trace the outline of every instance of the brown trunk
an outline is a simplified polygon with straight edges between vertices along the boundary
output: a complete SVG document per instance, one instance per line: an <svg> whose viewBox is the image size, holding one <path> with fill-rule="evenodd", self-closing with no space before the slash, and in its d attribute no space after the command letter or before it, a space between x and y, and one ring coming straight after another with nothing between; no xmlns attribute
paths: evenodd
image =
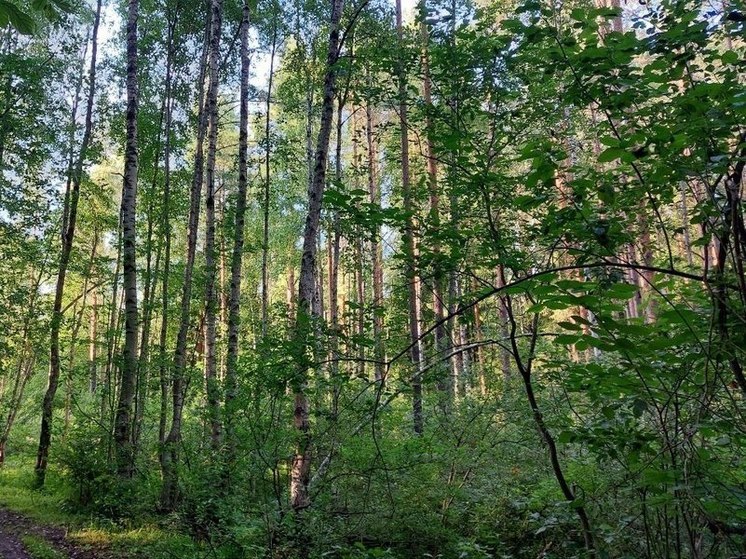
<svg viewBox="0 0 746 559"><path fill-rule="evenodd" d="M93 289L92 300L90 308L89 327L88 369L89 379L89 390L91 394L95 393L97 389L98 378L97 363L98 329L98 301L97 290Z"/></svg>
<svg viewBox="0 0 746 559"><path fill-rule="evenodd" d="M363 261L363 242L360 236L355 241L355 278L356 300L357 305L356 314L356 333L358 337L357 372L358 378L366 378L365 345L363 341L365 337L365 283Z"/></svg>
<svg viewBox="0 0 746 559"><path fill-rule="evenodd" d="M316 291L314 299L314 303L317 307L313 314L324 321L326 319L324 290L324 268L323 266L324 258L316 258L317 272L315 283ZM323 254L323 251L320 234L318 240L317 253Z"/></svg>
<svg viewBox="0 0 746 559"><path fill-rule="evenodd" d="M397 69L400 127L402 194L406 219L404 235L405 267L405 276L408 286L408 320L410 343L410 359L414 370L411 377L411 382L413 393L413 429L416 434L423 434L422 389L422 344L420 332L421 314L421 284L419 276L415 228L415 207L412 195L410 171L408 122L407 83L403 62L400 57ZM397 37L400 50L403 46L403 28L401 0L396 0L396 17Z"/></svg>
<svg viewBox="0 0 746 559"><path fill-rule="evenodd" d="M463 326L456 316L456 303L460 296L460 284L455 271L450 271L448 278L449 282L448 293L448 314L449 318L448 323L450 335L449 338L449 344L452 356L451 359L451 367L452 375L451 379L454 399L458 399L462 394L466 380L465 373L466 363L464 358L467 353L460 347L464 345ZM457 214L453 211L452 218ZM456 227L455 219L452 226Z"/></svg>
<svg viewBox="0 0 746 559"><path fill-rule="evenodd" d="M220 314L218 324L218 339L227 340L229 293L229 288L227 285L227 243L225 227L226 221L226 196L227 188L224 180L221 179L219 189L220 195L218 196L219 206L219 222L224 225L217 228L219 240L220 269L219 276L219 287L218 294L220 305ZM226 362L227 357L225 344L219 344L218 348L219 356L219 363L217 373L217 377L222 384L225 378Z"/></svg>
<svg viewBox="0 0 746 559"><path fill-rule="evenodd" d="M78 205L84 165L86 161L93 128L93 110L95 95L95 86L99 23L101 10L101 0L97 1L92 32L92 46L84 132L77 160L69 177L71 188L63 212L62 244L50 329L50 368L47 389L43 400L40 436L35 467L36 485L42 486L45 480L51 437L54 401L59 382L60 372L60 345L59 336L63 318L62 303L67 272L76 226Z"/></svg>
<svg viewBox="0 0 746 559"><path fill-rule="evenodd" d="M693 268L693 254L691 242L690 223L688 212L688 206L686 192L686 182L682 181L679 185L680 195L680 216L683 235L683 251L685 255L688 266Z"/></svg>
<svg viewBox="0 0 746 559"><path fill-rule="evenodd" d="M288 316L288 322L289 326L292 326L296 311L296 296L297 290L295 278L295 271L293 266L289 266L287 270L287 283L286 300Z"/></svg>
<svg viewBox="0 0 746 559"><path fill-rule="evenodd" d="M374 368L375 382L383 382L385 373L385 352L383 340L383 281L382 252L380 244L380 227L375 227L371 242L373 305ZM368 183L370 199L370 203L374 206L380 207L381 202L377 174L375 148L373 136L373 120L372 109L369 101L366 105L366 131L368 162Z"/></svg>
<svg viewBox="0 0 746 559"><path fill-rule="evenodd" d="M354 243L354 277L356 309L355 314L356 324L355 331L357 338L357 350L356 373L358 378L366 378L365 346L363 342L365 335L365 284L363 258L363 234L357 234ZM358 182L358 174L361 158L358 151L358 136L359 132L357 124L356 112L353 105L353 114L351 122L353 141L353 161L355 177L354 182L355 191L359 189Z"/></svg>
<svg viewBox="0 0 746 559"><path fill-rule="evenodd" d="M506 344L510 335L509 322L509 313L507 296L500 296L498 306L499 326L502 339ZM499 350L501 366L504 381L509 381L511 377L511 356L509 351L501 347ZM496 279L496 284L499 289L505 286L505 276L503 267L501 264L497 270Z"/></svg>
<svg viewBox="0 0 746 559"><path fill-rule="evenodd" d="M483 338L481 308L480 304L475 304L473 308L473 315L474 319L473 326L473 336L476 342L472 355L473 366L477 369L480 395L485 396L487 392L486 380L484 372L485 368L480 344ZM478 285L476 278L472 284L477 289Z"/></svg>
<svg viewBox="0 0 746 559"><path fill-rule="evenodd" d="M436 239L432 241L433 261L433 271L432 294L434 321L436 321L435 336L435 358L444 365L438 374L438 387L444 394L447 401L451 380L450 361L446 357L448 343L446 330L443 279L443 272L440 260L440 244L437 239L440 229L440 197L438 187L438 172L433 139L435 133L431 116L428 111L425 121L426 134L425 151L430 208L429 206L428 222ZM421 49L421 60L423 76L423 99L426 109L432 108L432 86L429 67L429 31L427 21L427 5L426 0L420 0L421 21L420 25Z"/></svg>
<svg viewBox="0 0 746 559"><path fill-rule="evenodd" d="M330 332L329 355L329 375L333 386L332 401L332 419L337 420L340 388L337 381L339 370L339 336L340 332L339 313L339 271L341 232L339 212L335 211L331 229L329 233L328 252L329 314ZM336 128L335 173L335 178L337 185L342 185L342 145L343 123L343 110L347 98L346 93L338 97Z"/></svg>
<svg viewBox="0 0 746 559"><path fill-rule="evenodd" d="M641 204L639 211L638 218L640 245L640 254L643 264L647 267L653 266L653 259L652 244L649 226L644 204ZM653 273L648 270L643 270L638 275L641 293L643 294L643 298L645 317L645 322L650 323L654 322L656 313L655 306L655 301L653 298L654 289L653 278Z"/></svg>

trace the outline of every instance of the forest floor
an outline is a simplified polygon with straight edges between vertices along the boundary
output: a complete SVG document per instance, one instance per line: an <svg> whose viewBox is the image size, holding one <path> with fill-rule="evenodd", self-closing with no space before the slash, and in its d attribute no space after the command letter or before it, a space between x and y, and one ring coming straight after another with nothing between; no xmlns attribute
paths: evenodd
<svg viewBox="0 0 746 559"><path fill-rule="evenodd" d="M154 518L121 519L117 522L93 515L87 515L76 511L69 498L71 490L57 474L51 471L43 491L32 489L33 461L19 458L0 467L0 559L174 559L202 559L208 555L203 546L197 544L186 534L163 524L168 519Z"/></svg>
<svg viewBox="0 0 746 559"><path fill-rule="evenodd" d="M67 530L61 527L39 524L27 517L7 509L0 507L0 559L102 559L112 557L105 549L88 546L83 547L70 540L67 536Z"/></svg>

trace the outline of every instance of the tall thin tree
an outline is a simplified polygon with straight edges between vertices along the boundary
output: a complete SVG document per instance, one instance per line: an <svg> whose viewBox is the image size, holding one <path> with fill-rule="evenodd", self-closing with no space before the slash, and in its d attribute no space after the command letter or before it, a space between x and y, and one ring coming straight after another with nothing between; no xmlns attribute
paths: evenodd
<svg viewBox="0 0 746 559"><path fill-rule="evenodd" d="M205 230L205 359L204 372L207 401L207 410L211 433L211 442L214 449L220 445L222 427L219 414L220 397L218 387L216 348L217 344L216 317L218 303L216 284L215 202L216 186L216 163L218 128L218 89L220 54L220 36L222 24L222 0L211 0L211 22L209 64L209 77L206 107L208 118L208 145L205 176L206 180L205 205L206 213Z"/></svg>
<svg viewBox="0 0 746 559"><path fill-rule="evenodd" d="M421 286L417 263L417 252L415 232L415 210L411 185L409 151L409 130L407 96L407 83L403 60L401 54L397 62L401 155L402 193L404 208L406 216L405 229L403 237L405 254L405 276L408 286L408 320L410 343L410 357L414 370L411 380L413 395L413 429L416 434L421 434L423 430L422 387L422 349L420 331L421 309ZM400 53L404 46L402 7L401 0L396 0L396 21L398 44Z"/></svg>
<svg viewBox="0 0 746 559"><path fill-rule="evenodd" d="M96 69L98 50L98 34L101 11L101 0L97 0L91 36L91 57L89 69L89 78L84 130L77 159L71 170L69 198L66 196L62 232L62 244L57 277L50 330L50 366L47 389L43 400L40 436L35 467L36 483L40 486L44 484L48 462L48 458L51 442L54 399L57 391L61 369L60 344L60 333L63 317L63 300L66 278L75 234L81 183L83 178L83 169L87 158L93 130L93 115L96 81Z"/></svg>
<svg viewBox="0 0 746 559"><path fill-rule="evenodd" d="M316 290L315 284L317 241L326 176L328 154L332 123L340 37L339 25L343 8L343 0L333 0L321 112L321 119L316 150L313 176L308 192L308 211L305 224L299 283L298 307L296 325L298 370L293 382L294 400L294 425L299 435L291 470L291 506L296 511L303 510L310 505L309 485L311 460L311 439L309 417L309 400L306 394L306 387L308 372L313 363L311 335L313 331L312 324L314 317L313 301Z"/></svg>
<svg viewBox="0 0 746 559"><path fill-rule="evenodd" d="M160 507L164 510L173 510L178 496L178 446L181 440L182 420L186 388L185 373L187 361L187 339L190 326L191 300L193 277L204 171L204 140L207 128L207 114L204 97L208 55L210 42L210 22L212 10L208 10L208 16L205 28L203 46L199 72L197 101L198 105L197 130L194 155L194 168L192 178L187 235L186 257L182 287L180 320L175 350L172 377L172 416L169 431L161 450L160 457L163 480L160 499Z"/></svg>
<svg viewBox="0 0 746 559"><path fill-rule="evenodd" d="M122 361L119 395L114 427L114 439L117 458L117 467L120 475L126 477L132 475L134 450L131 439L132 427L132 413L137 373L137 353L138 319L136 253L136 200L138 164L137 124L138 102L138 55L137 32L139 0L129 0L126 30L127 57L126 84L127 95L125 160L122 203L123 283L125 302L125 334L124 353Z"/></svg>
<svg viewBox="0 0 746 559"><path fill-rule="evenodd" d="M250 65L249 42L250 8L247 0L243 2L240 35L240 57L241 69L240 73L239 110L238 190L237 192L234 229L234 239L231 264L230 293L229 298L227 362L225 380L225 434L228 452L227 471L230 472L235 456L234 415L234 407L237 385L237 369L239 349L241 277L244 245L245 219L248 183L248 155L249 81Z"/></svg>

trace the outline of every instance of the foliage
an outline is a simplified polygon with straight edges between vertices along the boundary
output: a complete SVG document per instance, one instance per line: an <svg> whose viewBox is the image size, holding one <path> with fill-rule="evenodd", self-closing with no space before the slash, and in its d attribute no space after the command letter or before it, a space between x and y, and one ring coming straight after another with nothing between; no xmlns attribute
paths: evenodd
<svg viewBox="0 0 746 559"><path fill-rule="evenodd" d="M210 20L219 3L139 0L137 257L138 363L132 422L134 458L131 476L114 466L113 418L119 412L123 358L121 175L127 118L124 96L127 1L104 9L95 91L92 147L80 155L91 48L91 8L59 2L0 3L0 457L0 503L46 523L71 523L74 538L134 556L335 558L642 557L659 559L739 556L746 548L745 408L746 232L742 199L746 158L743 6L667 0L639 4L487 0L419 2L398 29L393 6L383 1L345 3L339 45L330 45L329 2L250 1L251 98L239 98L241 2L223 3L215 152L210 154L204 114ZM52 450L46 487L34 493L30 486L50 352L50 322L75 160L83 161L79 215L62 300L61 381L53 407ZM204 324L210 279L204 244L204 157L215 160L217 339L217 399L206 398ZM247 210L238 215L240 102L249 106ZM321 227L314 255L302 254L307 202L321 198ZM309 507L293 508L289 487L301 458L310 460ZM298 264L313 258L314 298L298 322ZM233 248L240 218L245 219L240 293L231 299ZM238 360L228 363L230 306L238 310ZM318 159L328 148L323 196L310 191ZM318 127L330 115L324 80L335 74L328 146ZM188 264L189 240L196 240L194 270ZM46 556L42 542L28 541L30 552ZM186 332L185 355L176 352L180 332ZM175 479L171 502L161 492ZM166 438L177 421L178 437Z"/></svg>

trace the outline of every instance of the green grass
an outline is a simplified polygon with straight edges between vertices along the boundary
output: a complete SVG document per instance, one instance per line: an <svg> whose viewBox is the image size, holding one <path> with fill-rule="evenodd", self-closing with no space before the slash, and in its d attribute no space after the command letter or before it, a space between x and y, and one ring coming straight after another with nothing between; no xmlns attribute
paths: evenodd
<svg viewBox="0 0 746 559"><path fill-rule="evenodd" d="M69 503L70 490L66 487L63 479L53 471L49 472L45 488L41 490L33 489L33 462L16 459L7 462L0 470L0 506L22 514L42 525L67 526L70 540L80 546L107 550L112 558L125 558L172 559L176 557L184 559L201 559L210 555L210 551L197 544L189 537L173 529L168 529L159 525L158 519L128 519L126 523L116 524L109 520L85 515L74 511ZM23 542L30 554L36 559L60 559L64 557L42 538L30 535L24 537Z"/></svg>
<svg viewBox="0 0 746 559"><path fill-rule="evenodd" d="M47 486L44 490L33 490L33 463L21 463L16 460L7 462L0 470L0 506L10 509L29 517L43 524L69 524L75 518L66 510L65 503L66 495L62 489L61 479L53 473L50 474Z"/></svg>
<svg viewBox="0 0 746 559"><path fill-rule="evenodd" d="M65 555L51 546L47 541L40 537L33 535L23 535L21 540L27 552L35 559L65 559Z"/></svg>

